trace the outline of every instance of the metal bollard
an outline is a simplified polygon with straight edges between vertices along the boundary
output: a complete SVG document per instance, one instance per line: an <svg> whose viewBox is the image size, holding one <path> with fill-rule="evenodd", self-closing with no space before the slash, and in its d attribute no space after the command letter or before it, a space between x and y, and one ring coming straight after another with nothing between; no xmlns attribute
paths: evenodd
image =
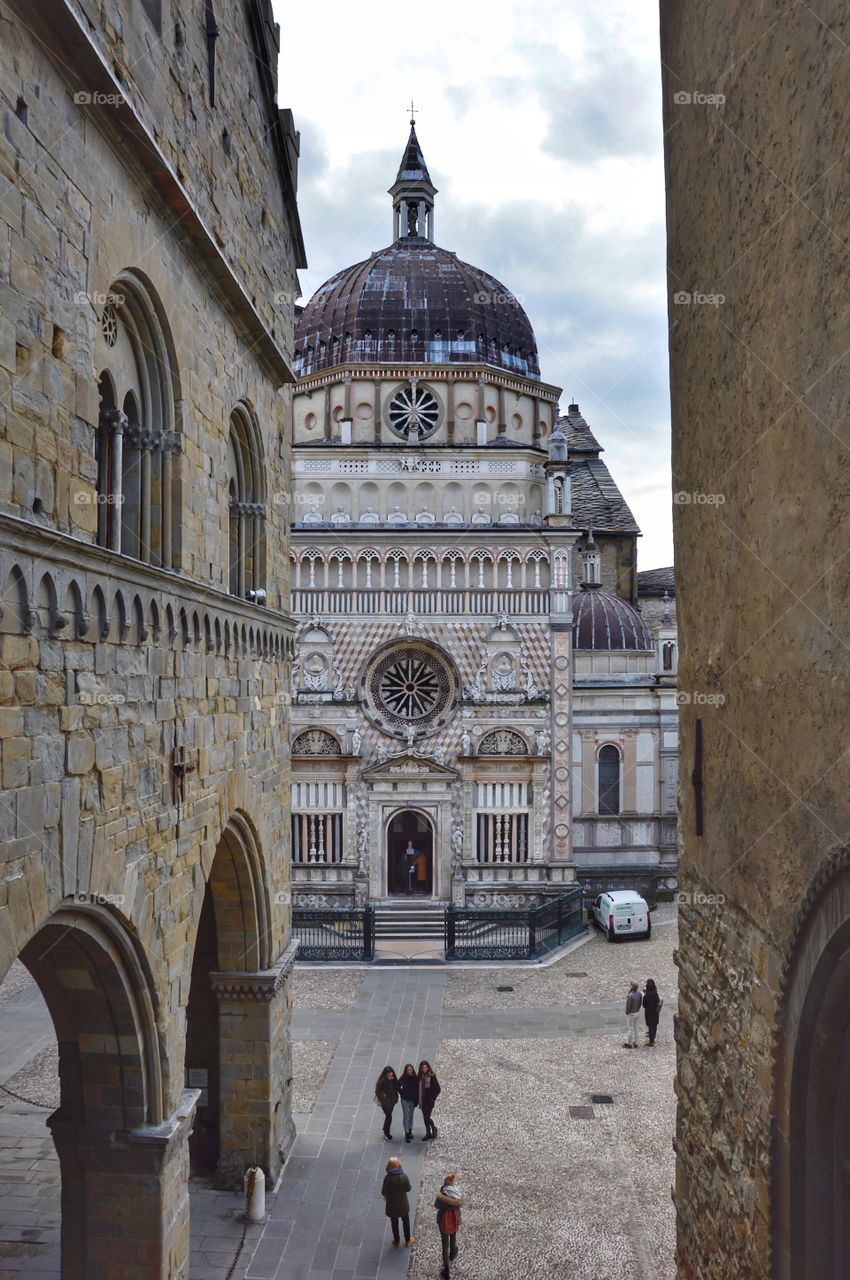
<svg viewBox="0 0 850 1280"><path fill-rule="evenodd" d="M244 1176L245 1204L245 1217L248 1222L259 1223L265 1219L265 1177L261 1168L253 1167L247 1170Z"/></svg>

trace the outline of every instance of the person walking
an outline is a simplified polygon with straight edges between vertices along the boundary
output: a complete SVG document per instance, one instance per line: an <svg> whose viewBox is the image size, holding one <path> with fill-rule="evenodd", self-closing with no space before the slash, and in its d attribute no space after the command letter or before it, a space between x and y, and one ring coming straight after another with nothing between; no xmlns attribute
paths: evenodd
<svg viewBox="0 0 850 1280"><path fill-rule="evenodd" d="M637 1021L642 1002L641 994L637 983L632 981L626 1001L627 1039L624 1043L625 1048L638 1047Z"/></svg>
<svg viewBox="0 0 850 1280"><path fill-rule="evenodd" d="M661 1009L663 1002L657 990L656 984L653 979L647 979L645 985L645 989L643 997L643 1006L647 1030L648 1047L654 1047Z"/></svg>
<svg viewBox="0 0 850 1280"><path fill-rule="evenodd" d="M393 1111L399 1099L399 1086L395 1071L388 1065L382 1070L375 1087L375 1097L376 1101L383 1111L384 1115L383 1133L385 1140L390 1141L392 1137L391 1128Z"/></svg>
<svg viewBox="0 0 850 1280"><path fill-rule="evenodd" d="M440 1233L443 1265L441 1272L442 1280L450 1280L450 1262L456 1258L458 1251L456 1239L461 1222L461 1211L465 1198L457 1180L456 1172L448 1173L434 1202L437 1210L437 1222Z"/></svg>
<svg viewBox="0 0 850 1280"><path fill-rule="evenodd" d="M419 1103L419 1082L415 1066L411 1063L406 1063L399 1081L399 1089L403 1118L403 1123L406 1142L411 1142L413 1137L413 1130L414 1112Z"/></svg>
<svg viewBox="0 0 850 1280"><path fill-rule="evenodd" d="M399 1221L403 1228L406 1247L410 1247L414 1242L410 1226L410 1206L408 1194L411 1190L411 1183L404 1171L400 1160L394 1157L388 1160L381 1193L385 1201L385 1213L390 1220L394 1247L398 1248L400 1244Z"/></svg>
<svg viewBox="0 0 850 1280"><path fill-rule="evenodd" d="M419 1065L418 1079L419 1085L419 1104L422 1110L426 1131L422 1141L437 1138L438 1134L437 1128L430 1117L437 1098L441 1091L441 1086L428 1061L424 1059Z"/></svg>

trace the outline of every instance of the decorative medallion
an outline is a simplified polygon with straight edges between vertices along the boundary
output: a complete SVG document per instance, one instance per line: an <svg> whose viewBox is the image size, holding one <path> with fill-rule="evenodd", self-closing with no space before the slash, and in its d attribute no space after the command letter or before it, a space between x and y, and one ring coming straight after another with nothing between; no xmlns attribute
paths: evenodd
<svg viewBox="0 0 850 1280"><path fill-rule="evenodd" d="M424 645L403 643L385 650L368 668L363 679L363 709L382 730L402 739L433 734L443 727L453 712L457 701L457 681L452 667L440 653Z"/></svg>
<svg viewBox="0 0 850 1280"><path fill-rule="evenodd" d="M483 736L478 746L478 755L528 755L528 745L520 734L507 728L501 728L491 731Z"/></svg>
<svg viewBox="0 0 850 1280"><path fill-rule="evenodd" d="M340 744L333 735L323 729L315 728L304 731L298 735L292 744L292 755L320 756L341 756Z"/></svg>
<svg viewBox="0 0 850 1280"><path fill-rule="evenodd" d="M387 418L392 429L400 436L407 440L421 440L433 434L439 424L440 414L439 402L430 391L416 384L409 384L396 393L387 408Z"/></svg>
<svg viewBox="0 0 850 1280"><path fill-rule="evenodd" d="M102 333L107 347L112 348L116 345L118 333L118 325L116 312L112 303L107 303L103 309L101 323Z"/></svg>

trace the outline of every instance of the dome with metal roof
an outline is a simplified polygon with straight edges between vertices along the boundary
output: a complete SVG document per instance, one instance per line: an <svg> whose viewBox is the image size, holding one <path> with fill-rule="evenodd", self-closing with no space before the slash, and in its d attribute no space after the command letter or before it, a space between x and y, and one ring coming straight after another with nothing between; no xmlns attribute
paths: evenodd
<svg viewBox="0 0 850 1280"><path fill-rule="evenodd" d="M651 632L638 610L620 597L595 589L584 589L575 595L573 601L573 650L612 651L616 650L651 651L655 648Z"/></svg>
<svg viewBox="0 0 850 1280"><path fill-rule="evenodd" d="M535 336L525 311L510 291L490 274L459 259L456 254L437 246L433 241L435 188L431 182L412 121L410 136L392 188L395 243L333 276L318 289L297 320L294 371L299 378L345 363L394 363L488 364L534 380L541 377Z"/></svg>

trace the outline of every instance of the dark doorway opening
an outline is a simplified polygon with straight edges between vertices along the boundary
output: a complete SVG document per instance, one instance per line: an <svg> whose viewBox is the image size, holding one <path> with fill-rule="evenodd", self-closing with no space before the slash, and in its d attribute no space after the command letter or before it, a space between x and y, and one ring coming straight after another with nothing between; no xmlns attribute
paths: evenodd
<svg viewBox="0 0 850 1280"><path fill-rule="evenodd" d="M433 829L429 820L422 814L412 810L407 810L394 815L387 829L388 891L389 896L418 897L431 897L433 892Z"/></svg>
<svg viewBox="0 0 850 1280"><path fill-rule="evenodd" d="M193 960L187 1015L186 1053L185 1062L187 1087L199 1088L201 1092L189 1144L191 1171L194 1176L208 1176L217 1170L220 1150L219 1102L219 1017L218 1002L210 984L210 973L218 969L218 944L213 893L207 884L199 925Z"/></svg>

